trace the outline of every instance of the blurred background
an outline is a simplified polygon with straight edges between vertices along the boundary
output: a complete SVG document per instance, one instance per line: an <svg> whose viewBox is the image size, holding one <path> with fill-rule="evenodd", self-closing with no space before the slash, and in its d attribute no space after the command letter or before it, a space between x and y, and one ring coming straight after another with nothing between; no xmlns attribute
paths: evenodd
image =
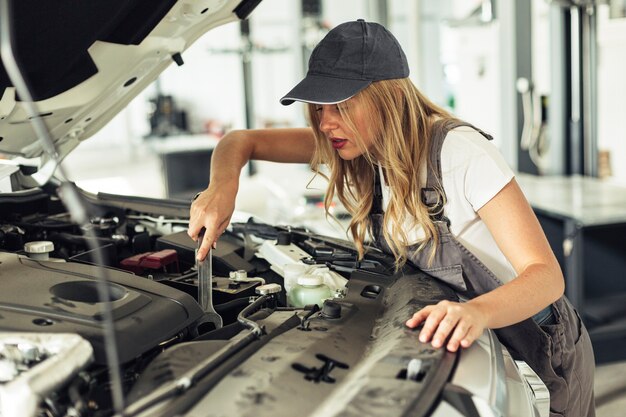
<svg viewBox="0 0 626 417"><path fill-rule="evenodd" d="M187 197L206 185L211 149L224 133L231 129L305 125L302 104L282 107L277 100L303 77L310 51L329 29L344 21L360 18L385 24L402 43L410 63L412 80L429 98L490 133L509 164L520 173L548 175L583 174L626 184L626 164L619 162L626 154L624 103L626 63L626 1L466 0L297 0L263 0L248 21L232 23L210 31L183 54L185 65L170 67L107 126L68 157L65 163L75 179L85 188L156 197ZM260 174L277 187L300 189L310 178L308 168L258 163L243 173L248 180ZM280 180L289 177L287 185Z"/></svg>

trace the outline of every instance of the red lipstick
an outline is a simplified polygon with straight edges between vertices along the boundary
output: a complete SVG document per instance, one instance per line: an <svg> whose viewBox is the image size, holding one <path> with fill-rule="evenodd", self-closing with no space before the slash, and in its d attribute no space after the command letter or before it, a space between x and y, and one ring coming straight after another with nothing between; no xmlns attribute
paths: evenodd
<svg viewBox="0 0 626 417"><path fill-rule="evenodd" d="M346 139L336 138L331 138L331 142L334 149L340 149L344 147L347 142L347 140Z"/></svg>

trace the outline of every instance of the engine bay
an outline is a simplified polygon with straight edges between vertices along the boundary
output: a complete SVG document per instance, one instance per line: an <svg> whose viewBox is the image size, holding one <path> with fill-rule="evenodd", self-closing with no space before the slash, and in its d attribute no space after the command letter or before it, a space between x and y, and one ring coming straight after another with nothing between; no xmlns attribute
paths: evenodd
<svg viewBox="0 0 626 417"><path fill-rule="evenodd" d="M250 222L236 223L221 237L213 255L213 302L225 325L220 329L202 325L203 310L198 303L198 273L195 261L195 243L187 236L185 216L157 214L161 211L172 211L171 207L152 205L150 200L139 202L142 209L147 203L152 212L137 211L126 207L138 199L120 197L119 201L91 207L96 214L87 226L76 225L56 196L43 190L32 190L22 195L3 195L0 211L0 278L3 290L0 294L0 325L3 331L54 334L78 334L93 346L93 361L88 372L79 372L65 388L41 404L43 415L65 415L70 409L79 415L107 415L110 411L105 336L97 278L105 271L125 394L130 400L142 398L147 383L153 390L154 378L140 377L151 362L167 349L184 343L209 339L204 345L227 340L243 329L236 317L258 297L255 288L271 283L284 286L282 266L290 262L321 267L343 280L336 290L336 300L344 296L340 289L355 270L364 270L390 275L391 266L374 259L358 261L346 241L333 245L313 238L305 231ZM7 343L0 352L1 361L17 357L11 371L4 376L3 383L51 355L43 347L30 349L30 356L16 353L24 343ZM95 244L104 255L104 269L94 263L93 252L94 242L88 242L85 227L89 227L95 236ZM287 295L284 290L272 296L274 305L287 308ZM173 212L184 213L187 208L180 204ZM375 298L381 288L375 288L369 297Z"/></svg>
<svg viewBox="0 0 626 417"><path fill-rule="evenodd" d="M441 416L474 415L471 406L483 391L504 384L518 392L513 415L525 415L533 409L536 395L521 381L531 379L504 352L490 331L466 353L449 352L418 341L418 332L404 327L405 319L419 309L445 299L457 300L454 290L409 266L395 272L393 258L372 248L361 261L351 243L290 226L272 226L249 219L232 223L213 249L211 296L221 327L207 319L208 312L199 298L200 279L195 259L196 243L186 235L189 202L83 193L92 214L88 225L77 227L51 187L0 196L0 416L110 416L116 414L114 377L107 354L116 350L124 416L235 415L248 416L291 416L296 409L303 415L422 415ZM329 291L299 300L293 295L312 277ZM103 304L109 305L113 333L108 335ZM480 369L486 379L478 385L467 369ZM494 396L490 407L505 407L508 400ZM102 303L102 284L111 303ZM104 255L94 256L95 247Z"/></svg>

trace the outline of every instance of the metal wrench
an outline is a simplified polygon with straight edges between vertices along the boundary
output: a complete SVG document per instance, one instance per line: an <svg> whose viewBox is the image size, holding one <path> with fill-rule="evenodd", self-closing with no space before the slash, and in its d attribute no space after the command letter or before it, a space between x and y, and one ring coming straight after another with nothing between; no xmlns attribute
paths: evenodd
<svg viewBox="0 0 626 417"><path fill-rule="evenodd" d="M203 261L198 261L197 256L198 250L202 242L202 235L198 240L198 247L196 250L196 265L198 277L198 300L200 305L204 311L204 315L202 319L202 324L211 323L218 329L223 326L223 319L214 309L212 301L212 247L210 247L209 252Z"/></svg>

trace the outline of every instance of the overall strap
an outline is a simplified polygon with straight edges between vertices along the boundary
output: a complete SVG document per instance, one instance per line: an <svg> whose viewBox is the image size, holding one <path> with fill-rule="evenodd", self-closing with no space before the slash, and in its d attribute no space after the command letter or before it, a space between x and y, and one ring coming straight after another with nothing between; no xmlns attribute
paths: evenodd
<svg viewBox="0 0 626 417"><path fill-rule="evenodd" d="M374 194L372 203L372 207L369 214L383 214L383 201L381 181L379 167L375 165L374 170Z"/></svg>
<svg viewBox="0 0 626 417"><path fill-rule="evenodd" d="M433 125L430 138L429 157L429 167L427 171L426 185L421 189L421 197L422 201L429 209L432 213L431 217L435 220L444 220L449 223L448 219L443 214L443 205L445 201L445 192L443 189L441 163L441 152L445 138L450 130L463 126L468 126L482 134L487 140L493 140L492 136L466 122L456 119L437 120Z"/></svg>

